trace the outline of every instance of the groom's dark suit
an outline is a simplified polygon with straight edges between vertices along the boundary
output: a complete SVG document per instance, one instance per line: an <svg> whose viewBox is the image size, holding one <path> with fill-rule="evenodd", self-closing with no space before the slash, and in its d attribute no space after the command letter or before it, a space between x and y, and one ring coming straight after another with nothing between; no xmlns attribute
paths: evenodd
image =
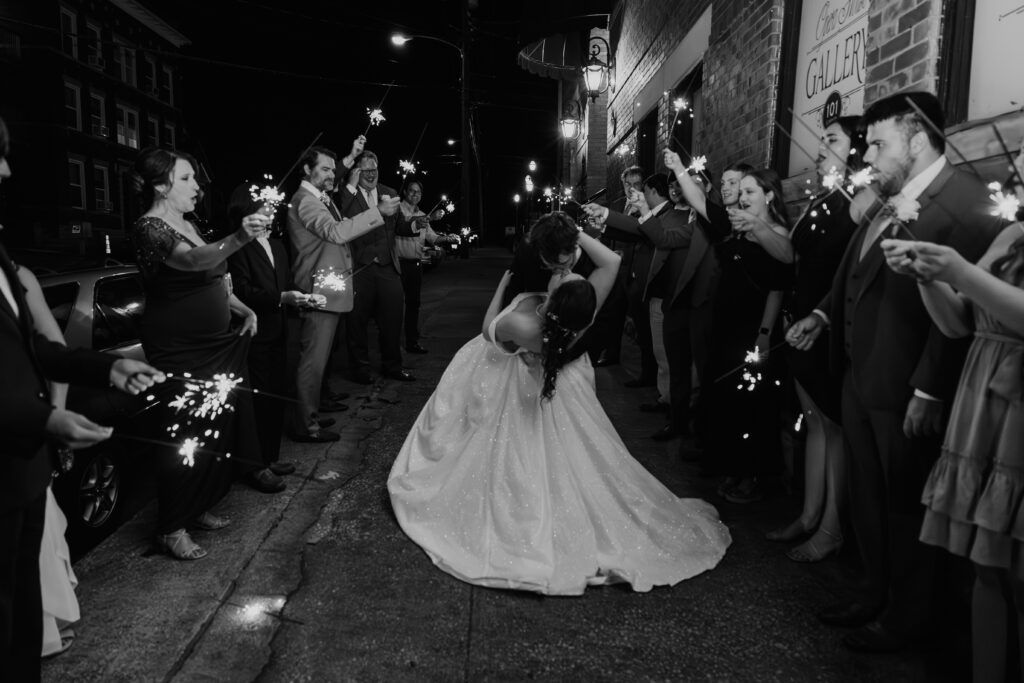
<svg viewBox="0 0 1024 683"><path fill-rule="evenodd" d="M36 333L24 294L13 264L0 245L0 269L6 277L18 309L16 314L4 295L0 294L0 493L0 673L7 680L38 680L42 633L42 610L39 573L39 554L44 522L46 491L52 471L45 426L53 409L47 381L79 383L101 387L107 385L115 357L84 350L71 350Z"/></svg>
<svg viewBox="0 0 1024 683"><path fill-rule="evenodd" d="M946 339L931 321L914 280L888 269L877 239L861 258L862 247L873 222L884 220L877 201L850 241L830 291L818 308L828 314L833 332L829 337L831 363L843 375L842 420L850 464L851 516L867 572L868 592L863 604L887 606L880 622L897 636L906 636L924 624L929 600L931 560L929 550L917 540L923 513L920 499L925 479L939 451L936 438L907 438L903 432L904 416L915 389L944 401L947 407L953 396L966 351L966 341ZM989 213L988 189L977 179L947 164L918 198L920 216L908 225L917 239L949 245L973 263L983 254L1003 225Z"/></svg>

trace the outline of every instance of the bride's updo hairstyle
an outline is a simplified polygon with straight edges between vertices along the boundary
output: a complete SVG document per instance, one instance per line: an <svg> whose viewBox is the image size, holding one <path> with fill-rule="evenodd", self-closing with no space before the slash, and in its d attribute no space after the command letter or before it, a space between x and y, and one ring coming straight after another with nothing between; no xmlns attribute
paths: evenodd
<svg viewBox="0 0 1024 683"><path fill-rule="evenodd" d="M198 171L197 161L190 154L154 147L149 147L141 151L135 162L130 178L132 189L139 196L144 211L148 210L153 204L159 192L156 188L160 185L173 183L172 176L175 164L178 159L186 160L194 170Z"/></svg>
<svg viewBox="0 0 1024 683"><path fill-rule="evenodd" d="M542 327L542 351L544 376L542 392L542 399L551 399L554 393L558 373L567 360L569 348L579 332L592 323L596 308L596 293L591 283L584 279L575 279L563 283L555 289L548 299Z"/></svg>

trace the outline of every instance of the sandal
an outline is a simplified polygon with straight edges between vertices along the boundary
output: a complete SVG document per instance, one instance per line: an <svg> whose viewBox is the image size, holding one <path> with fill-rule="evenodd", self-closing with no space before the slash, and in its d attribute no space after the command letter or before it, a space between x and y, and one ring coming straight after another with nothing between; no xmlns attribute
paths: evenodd
<svg viewBox="0 0 1024 683"><path fill-rule="evenodd" d="M197 528L203 530L213 531L225 528L231 524L231 520L227 518L217 516L207 511L202 513L194 520L193 525Z"/></svg>
<svg viewBox="0 0 1024 683"><path fill-rule="evenodd" d="M818 562L825 559L829 556L838 553L842 547L844 539L842 535L833 533L823 528L819 528L817 532L806 542L791 549L785 554L791 561L802 563L809 563ZM835 541L831 546L826 546L822 541L817 541L819 533Z"/></svg>
<svg viewBox="0 0 1024 683"><path fill-rule="evenodd" d="M61 642L60 648L54 651L43 654L42 658L48 658L57 656L67 651L74 643L76 635L73 629L66 627L59 630Z"/></svg>
<svg viewBox="0 0 1024 683"><path fill-rule="evenodd" d="M159 535L156 537L157 543L160 547L173 557L180 560L197 560L206 556L207 552L199 546L193 542L186 529L180 529L167 535Z"/></svg>
<svg viewBox="0 0 1024 683"><path fill-rule="evenodd" d="M804 524L802 520L798 518L788 525L768 532L765 535L766 540L777 542L790 542L807 535L811 531Z"/></svg>

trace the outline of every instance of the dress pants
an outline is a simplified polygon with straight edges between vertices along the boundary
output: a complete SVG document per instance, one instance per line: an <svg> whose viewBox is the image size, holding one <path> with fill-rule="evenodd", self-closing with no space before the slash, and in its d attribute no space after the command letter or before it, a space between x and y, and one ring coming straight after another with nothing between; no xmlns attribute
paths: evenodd
<svg viewBox="0 0 1024 683"><path fill-rule="evenodd" d="M418 321L420 306L422 279L422 268L420 259L400 259L402 285L405 299L405 315L404 320L405 342L406 348L418 344L420 337Z"/></svg>
<svg viewBox="0 0 1024 683"><path fill-rule="evenodd" d="M666 310L664 314L663 334L670 375L670 425L682 434L688 432L690 417L690 399L692 391L692 368L696 368L699 385L703 388L709 386L709 379L706 375L712 340L713 303L709 301L695 308L681 305ZM698 438L705 432L699 408L695 425Z"/></svg>
<svg viewBox="0 0 1024 683"><path fill-rule="evenodd" d="M323 377L338 324L338 314L324 311L301 311L301 320L298 363L296 375L296 395L299 403L296 407L292 429L296 435L307 435L319 432L318 413Z"/></svg>
<svg viewBox="0 0 1024 683"><path fill-rule="evenodd" d="M40 677L40 662L43 632L39 558L45 520L46 490L26 507L0 510L0 615L0 679L7 681L38 681Z"/></svg>
<svg viewBox="0 0 1024 683"><path fill-rule="evenodd" d="M385 374L402 371L401 339L404 299L401 277L390 262L386 264L372 264L356 272L353 283L354 291L354 306L349 316L348 342L350 370L355 374L367 374L370 370L368 342L368 327L371 319L375 320L378 328L382 370Z"/></svg>
<svg viewBox="0 0 1024 683"><path fill-rule="evenodd" d="M658 402L665 404L670 403L670 375L666 349L667 344L663 330L664 324L664 315L662 311L662 305L663 299L659 297L651 297L648 303L648 307L653 354L656 360L657 372L656 387L659 395Z"/></svg>
<svg viewBox="0 0 1024 683"><path fill-rule="evenodd" d="M284 333L274 340L258 341L254 340L250 346L248 358L249 385L252 389L280 396L286 394L287 389L286 366L286 338ZM264 463L268 464L279 461L282 434L284 423L284 412L278 399L259 393L253 393L252 398L255 421L255 427L259 440Z"/></svg>
<svg viewBox="0 0 1024 683"><path fill-rule="evenodd" d="M865 407L853 384L850 367L844 373L842 403L842 420L848 455L851 520L865 568L867 595L862 598L867 604L879 604L887 606L881 618L883 625L904 636L919 633L928 618L935 563L938 557L935 547L923 544L918 539L924 514L921 493L930 470L939 453L940 437L908 438L903 433L905 410L874 410Z"/></svg>
<svg viewBox="0 0 1024 683"><path fill-rule="evenodd" d="M629 295L629 314L634 323L637 344L640 351L640 378L645 380L657 378L657 363L654 353L651 332L649 309L648 303L642 300L642 292L636 289L635 282Z"/></svg>

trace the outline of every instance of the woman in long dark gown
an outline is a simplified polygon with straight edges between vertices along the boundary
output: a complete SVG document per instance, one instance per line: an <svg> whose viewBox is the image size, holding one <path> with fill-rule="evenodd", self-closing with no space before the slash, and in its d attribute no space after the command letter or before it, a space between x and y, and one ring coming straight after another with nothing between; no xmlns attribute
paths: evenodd
<svg viewBox="0 0 1024 683"><path fill-rule="evenodd" d="M781 311L783 292L791 286L793 253L789 238L789 228L778 175L769 169L748 172L740 182L740 198L736 209L729 209L734 234L716 246L721 272L714 313L713 332L715 341L709 361L710 386L706 388L707 436L702 464L705 472L726 475L718 493L733 503L751 503L761 498L757 478L777 472L782 459L779 428L783 354L768 351L782 340ZM745 363L748 352L757 350L759 360Z"/></svg>
<svg viewBox="0 0 1024 683"><path fill-rule="evenodd" d="M227 257L264 231L271 221L260 212L243 218L242 229L219 241L208 245L184 215L194 210L199 190L191 156L157 148L143 151L135 165L134 182L149 210L135 222L131 235L145 283L146 306L141 323L143 348L149 361L180 379L185 372L203 380L219 375L244 377L249 340L257 325L256 315L230 294L224 279ZM187 397L190 383L171 379L155 395L153 415L160 431L155 437L178 445L157 447L158 512L157 543L176 559L195 560L205 556L207 552L194 543L187 530L188 525L210 530L225 527L228 521L207 511L223 497L231 481L231 455L237 460L258 459L259 443L252 444L252 429L235 423L252 421L251 397L237 390L229 399L230 407L217 414L201 414L202 396ZM242 452L230 453L236 444L236 436L249 439ZM241 329L231 327L232 312L245 318ZM190 458L188 447L191 443L197 447Z"/></svg>

